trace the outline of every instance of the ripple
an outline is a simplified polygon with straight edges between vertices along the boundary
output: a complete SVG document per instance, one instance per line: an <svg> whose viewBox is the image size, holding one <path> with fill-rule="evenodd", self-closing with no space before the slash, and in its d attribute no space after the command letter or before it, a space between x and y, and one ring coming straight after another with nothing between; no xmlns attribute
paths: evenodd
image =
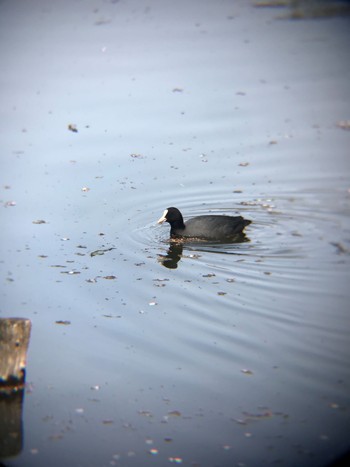
<svg viewBox="0 0 350 467"><path fill-rule="evenodd" d="M310 293L323 295L326 278L324 272L326 265L333 263L338 264L341 259L333 242L345 242L344 252L348 244L340 225L348 223L346 203L339 203L337 210L335 202L329 199L329 193L317 192L297 193L283 193L283 195L246 199L230 205L224 199L224 194L218 190L210 203L197 192L189 198L183 193L176 202L184 214L185 219L206 213L221 214L240 214L254 222L246 228L246 235L233 243L220 243L199 241L169 242L169 225L158 226L155 222L168 205L157 198L154 202L154 207L143 210L137 218L137 225L131 225L131 232L128 241L132 243L131 251L141 249L144 253L160 268L177 271L178 284L173 284L171 295L182 294L181 284L186 280L197 288L221 310L232 307L231 297L233 289L238 294L235 298L235 309L279 323L296 322L300 317L291 304L302 301ZM187 299L193 314L197 310L201 315L203 308L199 311L198 292L194 290L195 300ZM228 297L226 301L219 297ZM148 206L153 205L148 199Z"/></svg>

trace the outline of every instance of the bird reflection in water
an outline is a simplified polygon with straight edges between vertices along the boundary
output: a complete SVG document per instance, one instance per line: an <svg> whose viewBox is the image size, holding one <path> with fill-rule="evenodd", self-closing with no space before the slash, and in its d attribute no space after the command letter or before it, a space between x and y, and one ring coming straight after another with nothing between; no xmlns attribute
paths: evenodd
<svg viewBox="0 0 350 467"><path fill-rule="evenodd" d="M169 269L175 269L177 268L177 264L180 260L182 256L183 250L183 241L170 241L169 246L169 248L166 254L167 255L158 255L158 262L159 262L165 267Z"/></svg>
<svg viewBox="0 0 350 467"><path fill-rule="evenodd" d="M224 253L233 254L239 254L239 251L234 251L230 246L237 244L249 242L250 240L244 232L237 234L229 240L213 242L209 242L204 240L192 238L193 239L169 239L169 247L166 254L159 254L157 259L161 265L169 269L176 269L180 260L183 256L183 250L187 246L189 250L200 252ZM187 256L193 258L197 257L198 253L192 253Z"/></svg>

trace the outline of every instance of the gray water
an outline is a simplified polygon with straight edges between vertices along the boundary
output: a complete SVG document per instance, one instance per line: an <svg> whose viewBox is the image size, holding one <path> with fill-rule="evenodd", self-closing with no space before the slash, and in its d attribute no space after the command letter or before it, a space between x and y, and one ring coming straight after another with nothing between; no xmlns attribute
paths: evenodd
<svg viewBox="0 0 350 467"><path fill-rule="evenodd" d="M17 316L31 319L33 325L27 367L27 384L23 412L23 449L19 456L3 460L6 466L156 466L177 465L213 467L280 465L287 466L326 466L349 449L349 416L350 184L349 180L350 114L349 18L343 17L310 18L298 21L288 19L286 9L256 8L250 1L183 1L15 1L0 2L1 102L0 200L1 204L1 288L0 317ZM169 226L155 223L169 205L180 208L185 218L206 213L241 215L252 220L243 242L227 244L195 242L174 245L169 240Z"/></svg>

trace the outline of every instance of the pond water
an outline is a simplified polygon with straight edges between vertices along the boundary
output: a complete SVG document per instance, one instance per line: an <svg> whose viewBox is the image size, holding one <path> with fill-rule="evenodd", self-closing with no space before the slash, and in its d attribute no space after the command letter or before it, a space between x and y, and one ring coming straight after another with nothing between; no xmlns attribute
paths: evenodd
<svg viewBox="0 0 350 467"><path fill-rule="evenodd" d="M5 466L162 466L174 464L209 467L278 465L327 466L349 449L349 435L350 211L350 123L349 17L310 18L297 21L286 18L287 9L257 8L250 1L135 1L80 0L53 2L13 0L0 3L1 93L1 290L0 317L19 316L32 320L23 411L23 449L19 455L3 460ZM241 215L253 221L238 243L169 242L169 226L155 223L168 206L177 206L186 218L207 213Z"/></svg>

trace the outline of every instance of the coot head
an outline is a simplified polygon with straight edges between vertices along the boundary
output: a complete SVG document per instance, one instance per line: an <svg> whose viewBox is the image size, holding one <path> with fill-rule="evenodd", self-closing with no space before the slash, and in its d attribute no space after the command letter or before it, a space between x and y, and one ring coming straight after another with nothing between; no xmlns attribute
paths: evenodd
<svg viewBox="0 0 350 467"><path fill-rule="evenodd" d="M158 221L157 223L162 224L160 223L167 222L171 224L171 225L175 225L179 227L179 228L183 228L185 227L182 214L181 213L176 207L168 207L164 212L162 216Z"/></svg>

